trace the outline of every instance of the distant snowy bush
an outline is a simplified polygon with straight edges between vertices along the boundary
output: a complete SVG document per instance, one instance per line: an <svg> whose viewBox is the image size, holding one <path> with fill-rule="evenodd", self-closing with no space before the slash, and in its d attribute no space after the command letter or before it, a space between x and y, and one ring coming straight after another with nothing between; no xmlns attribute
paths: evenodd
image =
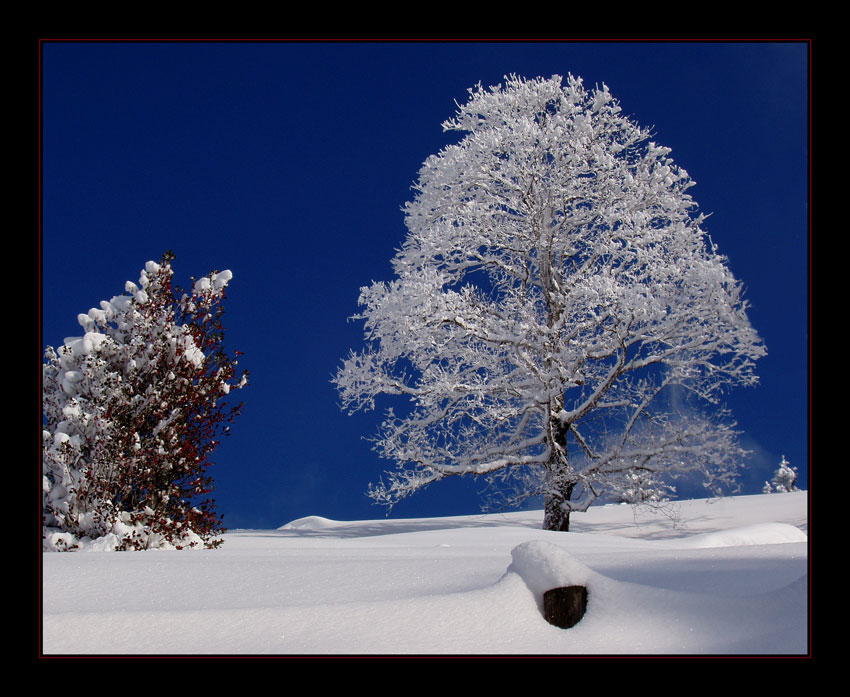
<svg viewBox="0 0 850 697"><path fill-rule="evenodd" d="M797 468L791 467L783 454L779 467L775 473L771 483L766 482L762 493L787 493L799 490L796 486L797 475Z"/></svg>
<svg viewBox="0 0 850 697"><path fill-rule="evenodd" d="M219 546L223 529L210 494L213 482L206 472L218 437L239 412L242 404L227 408L222 397L247 383L247 372L236 378L236 360L223 351L222 303L231 272L211 273L195 283L190 295L172 287L172 254L166 253L160 263L148 261L137 283L127 281L124 293L77 317L84 336L66 339L58 350L48 345L44 357L42 381L43 431L43 550L103 549L114 550Z"/></svg>

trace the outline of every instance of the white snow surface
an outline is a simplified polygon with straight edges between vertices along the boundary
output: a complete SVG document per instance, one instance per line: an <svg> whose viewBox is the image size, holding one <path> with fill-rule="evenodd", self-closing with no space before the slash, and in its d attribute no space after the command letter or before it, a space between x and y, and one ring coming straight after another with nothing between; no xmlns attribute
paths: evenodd
<svg viewBox="0 0 850 697"><path fill-rule="evenodd" d="M135 552L74 552L42 555L43 603L42 654L338 655L457 654L659 655L808 654L808 492L800 492L675 502L678 523L660 513L619 505L599 506L573 515L570 533L541 531L542 511L424 519L392 519L343 522L315 516L299 519L275 530L237 530L227 533L221 549ZM588 588L587 613L577 625L566 630L547 624L542 615L542 593L550 587L582 584Z"/></svg>

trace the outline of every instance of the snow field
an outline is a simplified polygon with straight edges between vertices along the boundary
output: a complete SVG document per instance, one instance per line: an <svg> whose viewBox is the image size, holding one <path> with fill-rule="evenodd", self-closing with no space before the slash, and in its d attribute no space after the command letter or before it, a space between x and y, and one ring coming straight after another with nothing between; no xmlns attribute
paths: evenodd
<svg viewBox="0 0 850 697"><path fill-rule="evenodd" d="M601 506L575 517L574 533L540 531L541 511L449 518L339 522L317 517L304 518L278 529L232 531L220 550L43 554L43 653L48 654L277 654L281 655L374 654L804 654L807 650L807 492L679 502L680 526L656 513L634 513L629 506ZM576 582L588 587L588 612L578 625L566 631L547 624L540 611L544 589Z"/></svg>

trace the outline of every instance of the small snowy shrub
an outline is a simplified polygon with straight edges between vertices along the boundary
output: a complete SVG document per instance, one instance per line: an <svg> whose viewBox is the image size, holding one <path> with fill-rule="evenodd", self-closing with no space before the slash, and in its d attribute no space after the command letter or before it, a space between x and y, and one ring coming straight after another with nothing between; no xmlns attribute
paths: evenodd
<svg viewBox="0 0 850 697"><path fill-rule="evenodd" d="M224 529L211 497L212 481L206 472L219 435L226 432L243 405L227 407L224 397L247 383L247 371L237 378L235 357L229 357L222 348L223 330L221 322L226 285L232 277L231 271L213 272L197 281L189 294L172 287L172 254L166 253L160 263L148 262L137 283L127 282L124 293L77 317L85 335L68 339L57 349L46 347L42 379L43 432L43 550L62 551L83 548L126 550L156 548L217 547Z"/></svg>
<svg viewBox="0 0 850 697"><path fill-rule="evenodd" d="M797 473L797 468L791 467L783 454L779 467L775 473L771 483L766 482L762 493L787 493L800 490L796 487Z"/></svg>

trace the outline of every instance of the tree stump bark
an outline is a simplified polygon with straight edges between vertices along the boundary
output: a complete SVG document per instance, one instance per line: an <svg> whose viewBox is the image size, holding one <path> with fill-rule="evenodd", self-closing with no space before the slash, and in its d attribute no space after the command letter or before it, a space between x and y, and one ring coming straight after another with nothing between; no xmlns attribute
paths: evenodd
<svg viewBox="0 0 850 697"><path fill-rule="evenodd" d="M545 591L543 596L544 614L546 621L555 626L566 629L572 627L580 621L586 612L587 600L587 589L583 586L566 586Z"/></svg>

